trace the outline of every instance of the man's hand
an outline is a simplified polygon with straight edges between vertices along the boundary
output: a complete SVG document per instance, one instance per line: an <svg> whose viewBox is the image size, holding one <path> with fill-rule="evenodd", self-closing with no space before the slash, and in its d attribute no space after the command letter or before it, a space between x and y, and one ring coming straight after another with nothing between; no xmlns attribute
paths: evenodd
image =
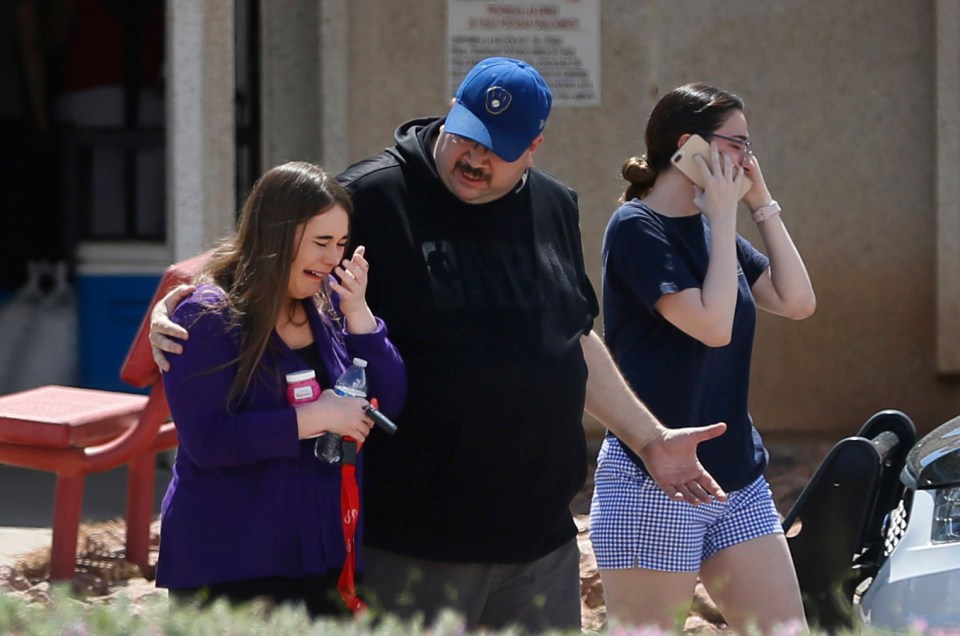
<svg viewBox="0 0 960 636"><path fill-rule="evenodd" d="M182 352L182 346L170 338L174 337L183 340L188 339L188 332L182 327L171 321L169 316L180 302L189 296L196 288L190 285L179 285L171 290L168 294L155 305L151 313L150 332L151 353L156 364L164 372L170 370L170 364L164 353L178 354Z"/></svg>
<svg viewBox="0 0 960 636"><path fill-rule="evenodd" d="M715 500L726 501L726 494L709 473L704 469L696 455L696 450L699 443L717 437L725 432L727 424L719 423L704 427L676 429L662 429L659 435L637 451L648 472L667 495L676 499L683 499L692 504L707 503Z"/></svg>
<svg viewBox="0 0 960 636"><path fill-rule="evenodd" d="M623 378L598 334L592 331L580 339L589 372L587 383L586 410L640 456L648 472L667 495L694 504L726 499L726 494L700 463L696 453L698 444L723 434L727 426L722 423L701 427L671 430L663 426L634 394Z"/></svg>

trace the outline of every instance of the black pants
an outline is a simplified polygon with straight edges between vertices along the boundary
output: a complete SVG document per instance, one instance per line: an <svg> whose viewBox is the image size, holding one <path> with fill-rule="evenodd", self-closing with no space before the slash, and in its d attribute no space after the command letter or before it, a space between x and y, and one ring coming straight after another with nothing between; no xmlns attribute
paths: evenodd
<svg viewBox="0 0 960 636"><path fill-rule="evenodd" d="M213 584L197 588L169 589L170 597L177 602L186 603L198 603L200 607L205 607L222 598L235 605L244 603L257 599L264 599L276 605L302 603L312 618L327 617L344 617L350 615L337 589L338 571L332 571L323 576L303 579L279 577L265 577Z"/></svg>

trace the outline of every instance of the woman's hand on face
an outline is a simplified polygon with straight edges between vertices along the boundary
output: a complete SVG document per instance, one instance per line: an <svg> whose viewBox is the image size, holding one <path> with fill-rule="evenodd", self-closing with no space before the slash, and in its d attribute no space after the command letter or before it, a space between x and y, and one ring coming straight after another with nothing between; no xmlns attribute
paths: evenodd
<svg viewBox="0 0 960 636"><path fill-rule="evenodd" d="M364 257L365 247L361 245L357 247L349 260L345 260L334 270L339 282L331 282L331 287L339 294L341 311L346 315L366 308L365 296L368 278L369 264Z"/></svg>
<svg viewBox="0 0 960 636"><path fill-rule="evenodd" d="M376 321L366 302L365 295L367 287L369 268L369 263L364 259L365 247L361 245L356 248L351 259L345 260L334 271L339 282L331 281L331 287L340 297L340 310L346 319L348 331L353 334L360 334L373 332L376 328Z"/></svg>
<svg viewBox="0 0 960 636"><path fill-rule="evenodd" d="M704 177L705 188L694 187L694 203L708 218L713 223L725 218L735 221L741 183L744 176L744 170L739 166L733 163L729 157L719 152L718 147L715 142L710 144L711 150L709 163L700 155L695 155L695 160L699 165Z"/></svg>
<svg viewBox="0 0 960 636"><path fill-rule="evenodd" d="M360 441L365 439L373 426L373 421L367 417L364 408L369 403L364 399L337 395L334 390L329 389L322 392L317 401L297 407L298 425L301 439L315 437L323 433L331 432Z"/></svg>
<svg viewBox="0 0 960 636"><path fill-rule="evenodd" d="M752 211L772 201L773 199L765 183L760 167L759 163L755 155L750 154L743 171L751 179L753 184L744 197L744 201Z"/></svg>

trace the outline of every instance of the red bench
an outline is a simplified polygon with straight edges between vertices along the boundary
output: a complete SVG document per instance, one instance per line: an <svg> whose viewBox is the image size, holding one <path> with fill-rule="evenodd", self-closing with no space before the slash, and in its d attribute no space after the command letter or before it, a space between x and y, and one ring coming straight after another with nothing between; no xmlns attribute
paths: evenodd
<svg viewBox="0 0 960 636"><path fill-rule="evenodd" d="M54 503L50 580L72 579L75 572L77 545L85 476L127 465L126 558L148 573L149 534L153 513L156 452L176 447L177 439L164 392L160 374L152 359L148 337L150 308L174 286L190 280L203 264L205 254L170 266L164 273L119 374L126 383L138 388L151 388L148 396L135 394L60 386L45 386L0 397L0 463L55 473L57 477Z"/></svg>

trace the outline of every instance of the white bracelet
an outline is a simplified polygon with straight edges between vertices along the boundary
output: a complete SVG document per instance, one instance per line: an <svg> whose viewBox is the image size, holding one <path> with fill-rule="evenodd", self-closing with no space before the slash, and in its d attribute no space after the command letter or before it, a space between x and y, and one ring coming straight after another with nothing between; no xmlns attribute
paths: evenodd
<svg viewBox="0 0 960 636"><path fill-rule="evenodd" d="M752 211L752 219L758 224L768 219L781 213L781 208L779 204L776 200L773 200Z"/></svg>

